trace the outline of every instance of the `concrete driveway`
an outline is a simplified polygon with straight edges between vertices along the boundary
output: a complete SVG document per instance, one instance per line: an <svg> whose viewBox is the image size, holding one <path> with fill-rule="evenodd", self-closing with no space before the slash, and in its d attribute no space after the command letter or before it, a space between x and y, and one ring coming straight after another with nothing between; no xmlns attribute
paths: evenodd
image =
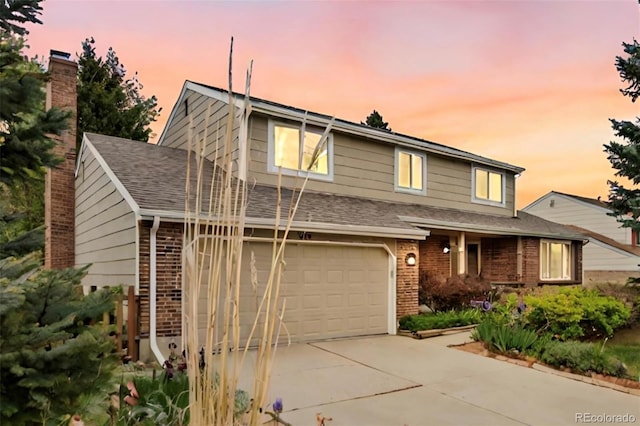
<svg viewBox="0 0 640 426"><path fill-rule="evenodd" d="M584 423L615 423L613 417L601 418L588 416L606 416L627 415L627 423L640 424L640 397L635 396L449 348L447 344L463 342L469 334L463 334L419 340L396 336L384 336L300 344L278 348L270 388L270 399L283 398L284 408L283 419L294 425L316 425L316 412L333 419L327 426L354 425L566 425Z"/></svg>

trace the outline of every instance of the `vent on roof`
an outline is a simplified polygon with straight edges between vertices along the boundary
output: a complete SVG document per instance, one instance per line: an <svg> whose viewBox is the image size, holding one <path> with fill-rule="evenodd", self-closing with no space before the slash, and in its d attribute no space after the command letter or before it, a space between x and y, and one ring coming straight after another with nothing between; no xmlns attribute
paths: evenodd
<svg viewBox="0 0 640 426"><path fill-rule="evenodd" d="M552 209L553 208L555 204L555 200L553 199L551 199L549 205Z"/></svg>

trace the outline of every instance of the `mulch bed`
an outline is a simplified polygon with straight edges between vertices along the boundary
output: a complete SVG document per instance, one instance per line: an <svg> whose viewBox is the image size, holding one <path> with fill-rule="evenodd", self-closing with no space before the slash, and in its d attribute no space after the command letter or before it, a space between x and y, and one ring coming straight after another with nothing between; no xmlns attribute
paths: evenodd
<svg viewBox="0 0 640 426"><path fill-rule="evenodd" d="M572 372L570 369L559 370L541 363L536 359L531 357L511 357L491 352L487 350L482 342L472 342L459 345L451 345L450 347L467 352L499 360L553 374L572 379L613 389L634 395L640 396L640 383L639 381L594 373L588 376Z"/></svg>

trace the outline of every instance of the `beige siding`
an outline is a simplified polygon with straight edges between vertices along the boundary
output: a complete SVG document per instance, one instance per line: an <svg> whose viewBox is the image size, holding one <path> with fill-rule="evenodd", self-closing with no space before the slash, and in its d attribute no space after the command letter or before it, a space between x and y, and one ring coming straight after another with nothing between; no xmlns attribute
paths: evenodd
<svg viewBox="0 0 640 426"><path fill-rule="evenodd" d="M471 163L433 154L427 154L427 196L396 192L394 188L394 173L395 151L394 146L334 132L334 178L332 182L310 180L306 186L309 190L390 201L412 203L484 213L507 215L513 215L514 185L514 178L512 174L507 173L506 186L506 206L500 207L471 202L472 194ZM266 117L254 115L250 123L251 141L249 176L250 181L271 185L277 185L277 175L268 171L267 157L268 135L268 121ZM295 177L283 177L283 185L290 186L295 185Z"/></svg>
<svg viewBox="0 0 640 426"><path fill-rule="evenodd" d="M226 103L188 90L185 99L188 105L189 116L187 116L185 102L178 106L172 122L168 123L162 145L182 149L188 149L189 127L192 127L192 145L206 137L207 145L204 155L212 161L220 161L224 152L224 146L229 113L229 108ZM239 127L239 120L236 113L233 124L233 159L237 161L237 151Z"/></svg>
<svg viewBox="0 0 640 426"><path fill-rule="evenodd" d="M76 181L76 206L75 210L76 220L75 234L76 266L90 265L87 276L83 280L83 284L99 286L112 285L135 285L136 268L135 217L131 209L92 154L89 149L85 149L80 160L79 172Z"/></svg>
<svg viewBox="0 0 640 426"><path fill-rule="evenodd" d="M600 234L624 244L631 244L631 235L629 229L621 228L619 224L614 217L608 216L606 210L595 206L591 206L579 201L575 200L559 195L552 194L539 202L524 209L527 212L551 221L563 224L578 226Z"/></svg>

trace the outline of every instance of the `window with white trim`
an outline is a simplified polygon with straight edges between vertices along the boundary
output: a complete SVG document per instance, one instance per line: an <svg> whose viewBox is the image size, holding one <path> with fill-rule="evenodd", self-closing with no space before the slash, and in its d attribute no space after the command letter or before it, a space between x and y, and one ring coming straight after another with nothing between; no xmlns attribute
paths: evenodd
<svg viewBox="0 0 640 426"><path fill-rule="evenodd" d="M491 170L474 167L473 170L473 180L474 188L473 197L474 201L495 204L504 204L505 180L505 174L501 172L491 171Z"/></svg>
<svg viewBox="0 0 640 426"><path fill-rule="evenodd" d="M306 176L307 172L313 178L328 180L333 179L333 139L330 133L325 143L320 146L320 140L323 132L306 128L302 137L302 126L269 121L268 152L269 170L276 173L282 168L282 174Z"/></svg>
<svg viewBox="0 0 640 426"><path fill-rule="evenodd" d="M559 241L541 240L540 259L541 265L540 272L542 280L572 280L572 256L571 243L566 241Z"/></svg>
<svg viewBox="0 0 640 426"><path fill-rule="evenodd" d="M396 149L395 174L395 186L397 191L409 192L422 194L426 194L426 154L399 149Z"/></svg>

